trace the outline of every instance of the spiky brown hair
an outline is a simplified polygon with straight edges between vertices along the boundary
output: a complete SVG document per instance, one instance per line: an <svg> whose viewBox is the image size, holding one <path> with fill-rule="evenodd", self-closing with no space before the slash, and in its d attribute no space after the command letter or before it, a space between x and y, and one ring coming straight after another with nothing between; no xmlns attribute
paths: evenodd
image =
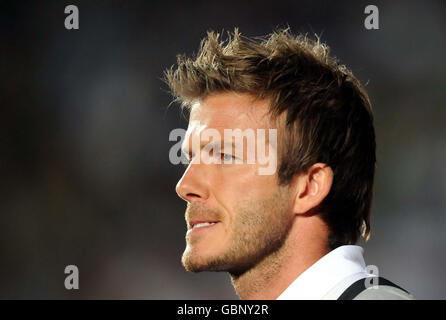
<svg viewBox="0 0 446 320"><path fill-rule="evenodd" d="M260 99L269 99L272 118L286 113L279 158L278 176L282 184L288 184L294 175L308 170L314 163L321 162L330 166L334 174L332 188L318 209L330 229L329 245L333 248L345 244L356 244L360 233L367 239L370 233L370 216L376 158L375 151L375 135L370 101L364 88L348 68L331 56L329 47L318 39L312 39L304 35L293 36L289 29L278 30L265 37L249 38L242 36L236 28L225 40L217 33L210 31L202 41L197 56L190 58L179 54L177 64L165 72L165 78L175 99L184 106L190 106L196 101L218 92L231 92L248 93Z"/></svg>

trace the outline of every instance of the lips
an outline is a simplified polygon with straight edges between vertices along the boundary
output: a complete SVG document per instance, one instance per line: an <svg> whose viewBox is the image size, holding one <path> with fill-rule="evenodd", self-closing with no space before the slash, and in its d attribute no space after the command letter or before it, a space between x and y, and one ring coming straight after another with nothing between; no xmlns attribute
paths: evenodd
<svg viewBox="0 0 446 320"><path fill-rule="evenodd" d="M188 229L190 230L200 228L213 226L214 224L218 223L218 221L202 220L193 220L195 221L190 221L188 224Z"/></svg>
<svg viewBox="0 0 446 320"><path fill-rule="evenodd" d="M201 234L207 233L212 231L215 227L217 225L221 222L218 221L192 221L188 223L188 229L186 233L186 236L191 236L195 235L197 236Z"/></svg>

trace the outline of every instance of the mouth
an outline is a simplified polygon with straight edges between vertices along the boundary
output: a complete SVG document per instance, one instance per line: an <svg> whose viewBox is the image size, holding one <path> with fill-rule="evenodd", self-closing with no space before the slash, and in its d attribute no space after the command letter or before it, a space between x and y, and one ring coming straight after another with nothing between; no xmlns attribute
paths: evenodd
<svg viewBox="0 0 446 320"><path fill-rule="evenodd" d="M195 232L207 230L213 227L220 222L218 221L192 221L188 223L188 229L187 234L189 234L193 232L195 233Z"/></svg>

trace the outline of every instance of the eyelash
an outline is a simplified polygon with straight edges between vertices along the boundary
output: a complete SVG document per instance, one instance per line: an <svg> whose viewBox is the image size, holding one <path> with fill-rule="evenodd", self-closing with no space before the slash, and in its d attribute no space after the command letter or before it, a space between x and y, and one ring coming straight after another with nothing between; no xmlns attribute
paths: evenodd
<svg viewBox="0 0 446 320"><path fill-rule="evenodd" d="M234 160L235 158L233 155L229 154L222 153L220 154L224 161L225 157L226 156L227 156L231 158L231 160Z"/></svg>
<svg viewBox="0 0 446 320"><path fill-rule="evenodd" d="M182 164L186 167L188 167L191 162L191 159L195 156L193 155L187 155L185 154L186 163L184 163ZM225 156L229 157L232 159L230 160L235 160L237 158L231 154L220 153L220 156L223 161L225 160Z"/></svg>

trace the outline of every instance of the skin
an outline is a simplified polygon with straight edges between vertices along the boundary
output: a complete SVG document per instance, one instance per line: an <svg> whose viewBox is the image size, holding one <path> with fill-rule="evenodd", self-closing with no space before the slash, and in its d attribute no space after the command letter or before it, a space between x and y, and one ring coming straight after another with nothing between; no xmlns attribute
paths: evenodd
<svg viewBox="0 0 446 320"><path fill-rule="evenodd" d="M187 270L192 272L209 271L227 271L231 276L233 286L241 299L275 299L305 270L330 251L327 242L329 231L326 225L317 213L317 207L330 191L334 172L324 163L315 163L306 173L296 174L287 186L279 185L277 172L270 175L259 175L259 163L250 164L245 161L241 164L210 163L202 160L206 153L200 152L193 144L194 137L200 139L204 129L216 129L223 138L223 129L278 129L280 146L280 121L271 121L268 115L268 101L255 99L250 95L230 92L211 95L193 106L183 148L190 158L190 162L176 189L179 196L187 202L185 217L188 227L186 238L186 248L183 254L182 263ZM195 222L217 222L211 226L202 228L191 228ZM210 156L216 159L230 158L231 154L224 155L220 152L213 150ZM201 139L200 150L212 139ZM276 154L276 150L270 146L267 150Z"/></svg>

